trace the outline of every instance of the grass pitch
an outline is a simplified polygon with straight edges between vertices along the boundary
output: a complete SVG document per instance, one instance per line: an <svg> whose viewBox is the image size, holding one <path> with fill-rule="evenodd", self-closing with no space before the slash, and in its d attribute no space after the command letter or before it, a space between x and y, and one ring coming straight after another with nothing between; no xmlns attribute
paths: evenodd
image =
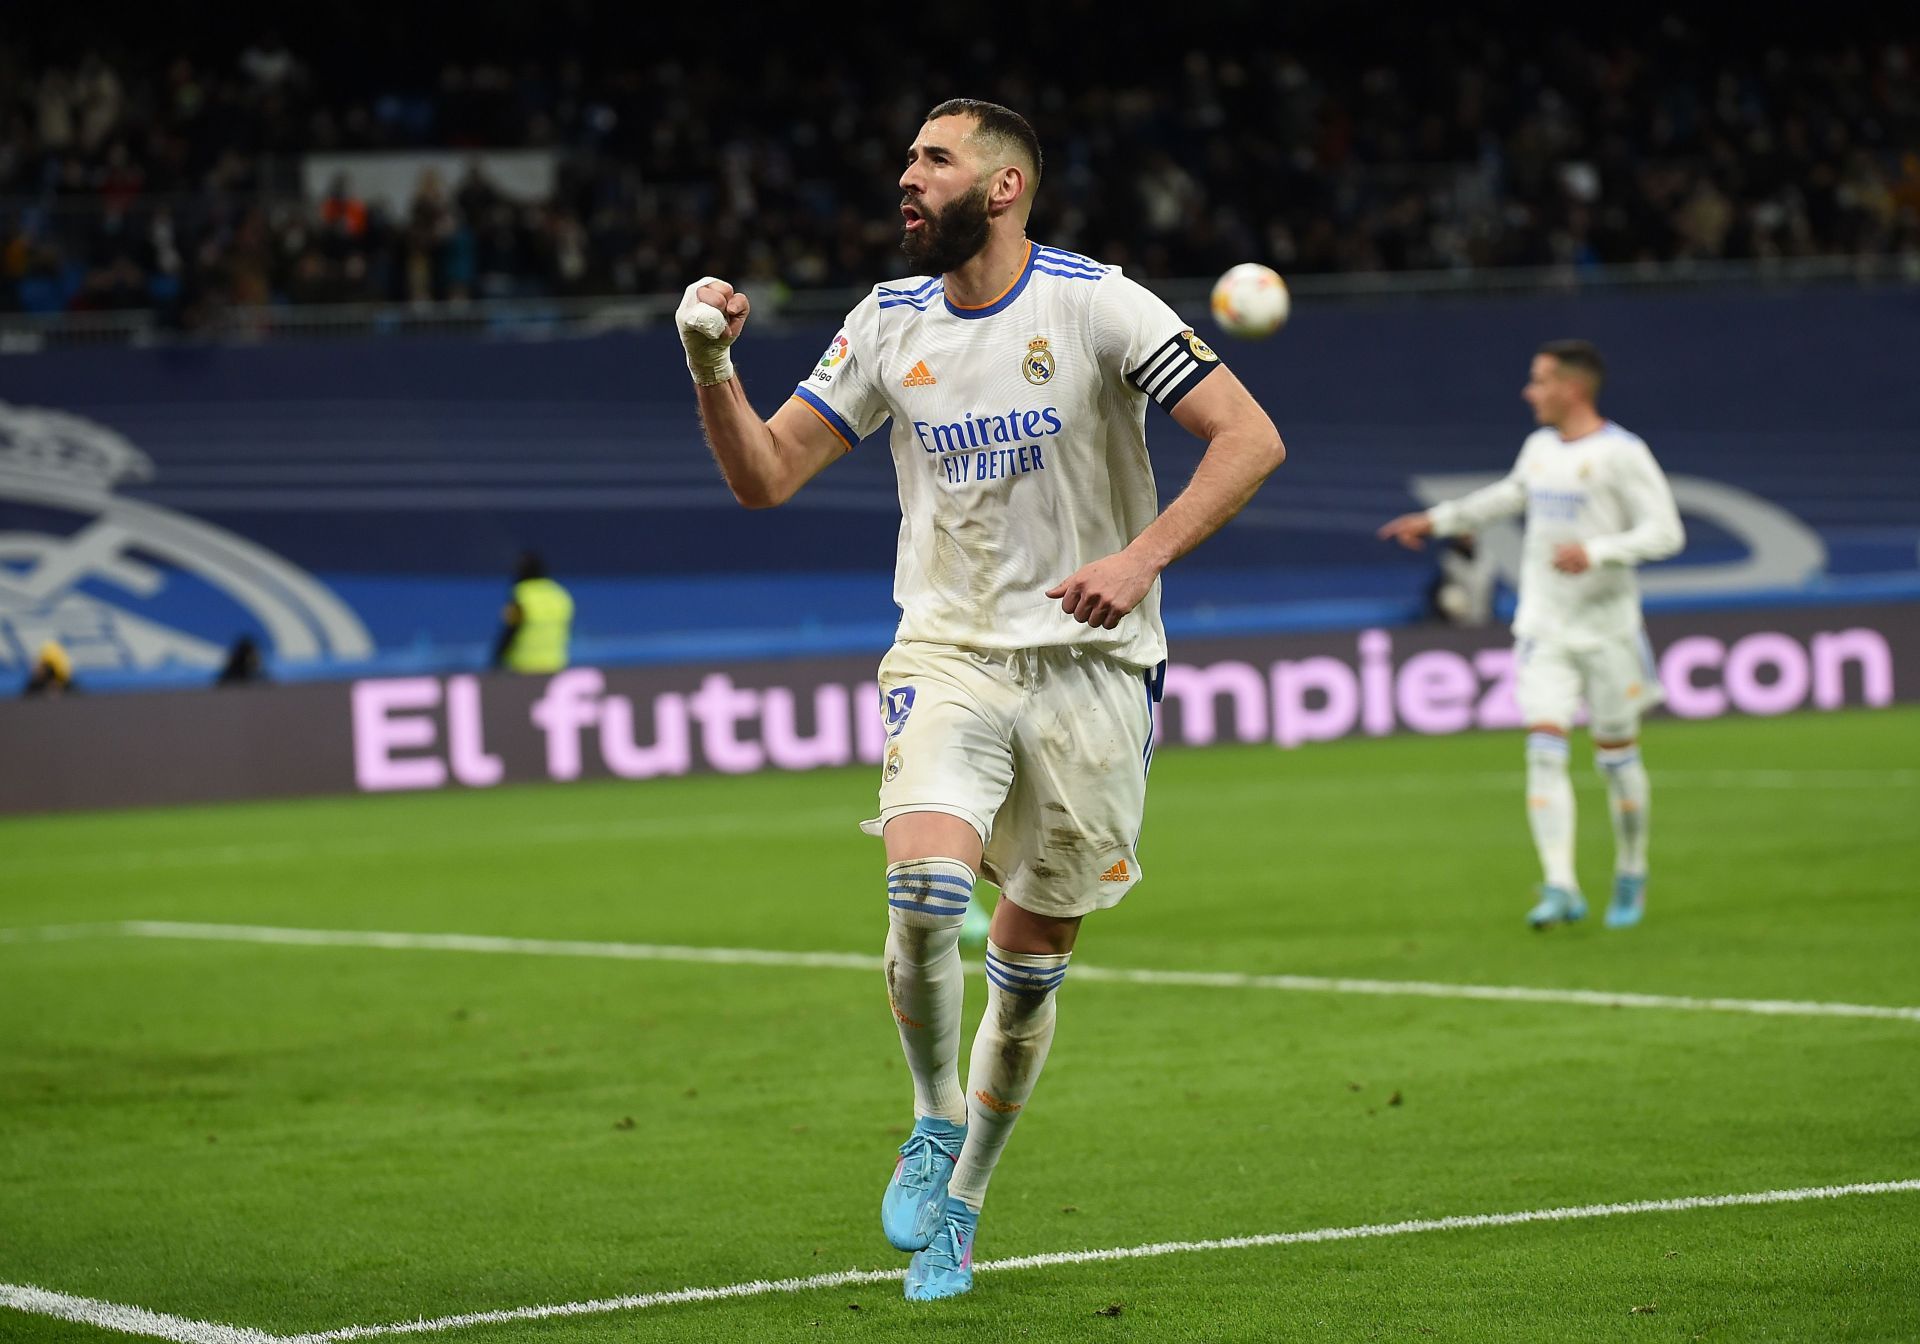
<svg viewBox="0 0 1920 1344"><path fill-rule="evenodd" d="M127 937L115 921L147 920L877 954L884 920L879 848L852 825L870 812L874 779L865 770L18 820L0 824L0 927L87 925L74 937L0 939L0 1280L282 1334L904 1264L879 1238L877 1201L911 1098L877 971ZM1068 975L1052 1059L995 1180L978 1241L980 1259L1579 1205L1920 1178L1920 1022L1104 982ZM1289 753L1239 748L1158 754L1142 851L1147 878L1120 908L1089 920L1076 961L1095 965L1915 1006L1920 995L1920 714L1883 712L1650 727L1645 748L1655 790L1654 873L1644 927L1600 929L1612 843L1586 743L1575 750L1588 924L1534 935L1519 735L1362 741ZM822 1340L1903 1340L1920 1339L1920 1192L1811 1203L1707 1209L982 1273L969 1299L920 1306L887 1282L454 1330L447 1341ZM0 1309L0 1340L94 1341L102 1329Z"/></svg>

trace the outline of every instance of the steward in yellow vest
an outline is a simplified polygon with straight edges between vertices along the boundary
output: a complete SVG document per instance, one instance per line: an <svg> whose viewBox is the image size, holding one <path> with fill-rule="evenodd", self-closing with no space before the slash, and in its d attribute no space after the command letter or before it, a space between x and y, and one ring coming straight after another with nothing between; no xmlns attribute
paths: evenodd
<svg viewBox="0 0 1920 1344"><path fill-rule="evenodd" d="M566 589L548 577L539 557L530 553L521 556L511 600L503 611L503 628L495 650L495 664L520 673L552 673L566 668L568 661L568 643L574 604Z"/></svg>

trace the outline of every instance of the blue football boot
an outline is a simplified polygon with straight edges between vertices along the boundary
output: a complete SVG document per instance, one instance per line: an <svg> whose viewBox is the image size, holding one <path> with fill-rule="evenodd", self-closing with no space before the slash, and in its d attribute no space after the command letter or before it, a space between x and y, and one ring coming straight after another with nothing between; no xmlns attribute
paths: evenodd
<svg viewBox="0 0 1920 1344"><path fill-rule="evenodd" d="M1573 923L1586 916L1587 908L1578 890L1551 885L1539 887L1540 900L1528 913L1528 922L1535 930L1543 930L1557 923Z"/></svg>
<svg viewBox="0 0 1920 1344"><path fill-rule="evenodd" d="M1630 875L1620 874L1615 877L1613 896L1605 917L1605 926L1609 928L1622 928L1631 927L1641 922L1644 912L1646 877L1642 875Z"/></svg>
<svg viewBox="0 0 1920 1344"><path fill-rule="evenodd" d="M969 1292L973 1284L973 1249L979 1215L958 1199L949 1197L944 1200L943 1216L929 1244L913 1256L905 1278L904 1295L907 1300L928 1301L957 1296Z"/></svg>
<svg viewBox="0 0 1920 1344"><path fill-rule="evenodd" d="M966 1129L938 1117L920 1117L911 1134L899 1150L900 1156L883 1196L881 1215L883 1230L889 1243L901 1251L918 1251L928 1246L941 1226L949 1181L964 1144Z"/></svg>

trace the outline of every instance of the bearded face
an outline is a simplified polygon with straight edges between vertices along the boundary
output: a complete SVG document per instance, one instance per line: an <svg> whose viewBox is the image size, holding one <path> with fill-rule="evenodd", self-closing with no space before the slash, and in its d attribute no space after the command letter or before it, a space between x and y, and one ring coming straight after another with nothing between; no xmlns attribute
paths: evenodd
<svg viewBox="0 0 1920 1344"><path fill-rule="evenodd" d="M991 234L986 185L981 183L937 212L925 214L910 196L902 205L908 219L901 241L902 251L919 274L940 275L955 271L979 254L985 247Z"/></svg>

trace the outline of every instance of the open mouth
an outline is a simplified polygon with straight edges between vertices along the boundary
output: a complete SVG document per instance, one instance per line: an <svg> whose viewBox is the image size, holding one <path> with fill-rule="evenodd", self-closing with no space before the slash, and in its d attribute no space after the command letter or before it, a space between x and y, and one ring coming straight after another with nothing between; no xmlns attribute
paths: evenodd
<svg viewBox="0 0 1920 1344"><path fill-rule="evenodd" d="M909 203L902 203L901 211L906 231L912 232L924 227L926 222L925 218L917 208Z"/></svg>

